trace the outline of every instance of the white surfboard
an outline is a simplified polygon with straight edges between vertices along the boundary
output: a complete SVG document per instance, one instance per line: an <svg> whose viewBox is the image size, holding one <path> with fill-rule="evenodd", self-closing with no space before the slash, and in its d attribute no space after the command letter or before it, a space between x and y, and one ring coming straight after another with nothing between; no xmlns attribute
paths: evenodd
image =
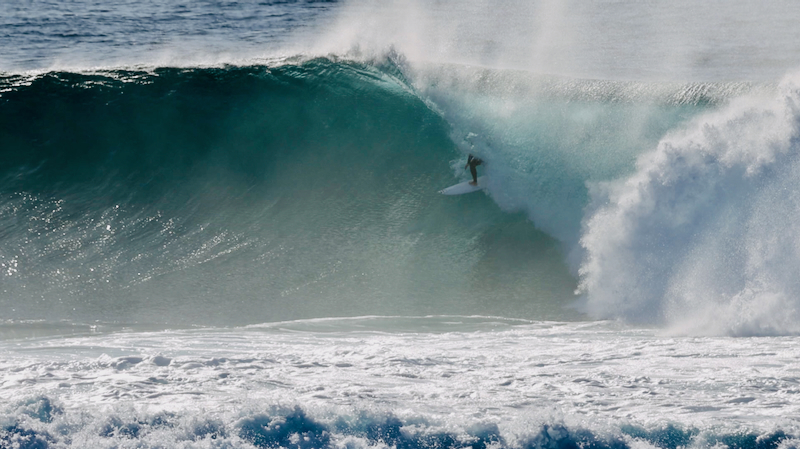
<svg viewBox="0 0 800 449"><path fill-rule="evenodd" d="M477 185L472 185L467 181L451 186L439 191L439 193L446 195L460 195L473 192L484 189L487 181L484 175L477 179L478 182Z"/></svg>

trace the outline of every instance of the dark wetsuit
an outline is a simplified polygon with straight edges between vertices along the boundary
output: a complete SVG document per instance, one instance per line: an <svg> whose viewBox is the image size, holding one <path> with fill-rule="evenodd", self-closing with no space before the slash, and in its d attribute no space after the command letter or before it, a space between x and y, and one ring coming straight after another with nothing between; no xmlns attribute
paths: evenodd
<svg viewBox="0 0 800 449"><path fill-rule="evenodd" d="M477 171L476 167L482 164L483 161L481 159L474 157L470 154L468 157L467 165L465 167L469 167L473 178L473 183L477 185Z"/></svg>

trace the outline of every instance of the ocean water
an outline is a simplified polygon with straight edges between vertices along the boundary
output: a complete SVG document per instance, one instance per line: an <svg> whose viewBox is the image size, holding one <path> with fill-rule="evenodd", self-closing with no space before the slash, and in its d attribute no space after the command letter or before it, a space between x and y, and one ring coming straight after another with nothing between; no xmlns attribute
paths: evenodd
<svg viewBox="0 0 800 449"><path fill-rule="evenodd" d="M68 1L10 0L0 4L0 400L0 448L595 449L790 449L800 446L800 143L800 11L792 2L478 1ZM450 198L436 191L469 178L463 166L469 153L482 157L486 191Z"/></svg>

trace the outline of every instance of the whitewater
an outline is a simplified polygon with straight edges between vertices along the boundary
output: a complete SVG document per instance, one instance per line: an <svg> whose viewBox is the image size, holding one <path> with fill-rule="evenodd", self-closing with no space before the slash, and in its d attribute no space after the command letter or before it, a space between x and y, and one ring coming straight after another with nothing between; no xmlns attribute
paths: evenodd
<svg viewBox="0 0 800 449"><path fill-rule="evenodd" d="M578 2L549 0L496 2L336 1L11 1L0 5L0 386L0 448L134 448L668 449L691 448L791 449L800 442L800 226L800 35L797 8L790 2ZM436 192L470 177L464 166L468 153L483 158L486 191L450 198Z"/></svg>

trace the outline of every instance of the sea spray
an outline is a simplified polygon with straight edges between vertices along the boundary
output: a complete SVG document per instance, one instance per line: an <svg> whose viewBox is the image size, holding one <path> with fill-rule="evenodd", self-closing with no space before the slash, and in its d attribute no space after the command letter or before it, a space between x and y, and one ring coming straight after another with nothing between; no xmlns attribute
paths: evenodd
<svg viewBox="0 0 800 449"><path fill-rule="evenodd" d="M800 145L798 141L800 106L797 75L787 77L772 96L752 95L735 99L719 110L702 115L683 130L676 130L661 140L655 150L639 156L636 173L616 183L596 184L592 192L593 208L588 213L581 242L587 253L581 268L581 291L587 296L586 309L595 316L670 326L677 330L745 335L797 333L799 286L796 275L800 262L800 221L798 183L800 172Z"/></svg>

